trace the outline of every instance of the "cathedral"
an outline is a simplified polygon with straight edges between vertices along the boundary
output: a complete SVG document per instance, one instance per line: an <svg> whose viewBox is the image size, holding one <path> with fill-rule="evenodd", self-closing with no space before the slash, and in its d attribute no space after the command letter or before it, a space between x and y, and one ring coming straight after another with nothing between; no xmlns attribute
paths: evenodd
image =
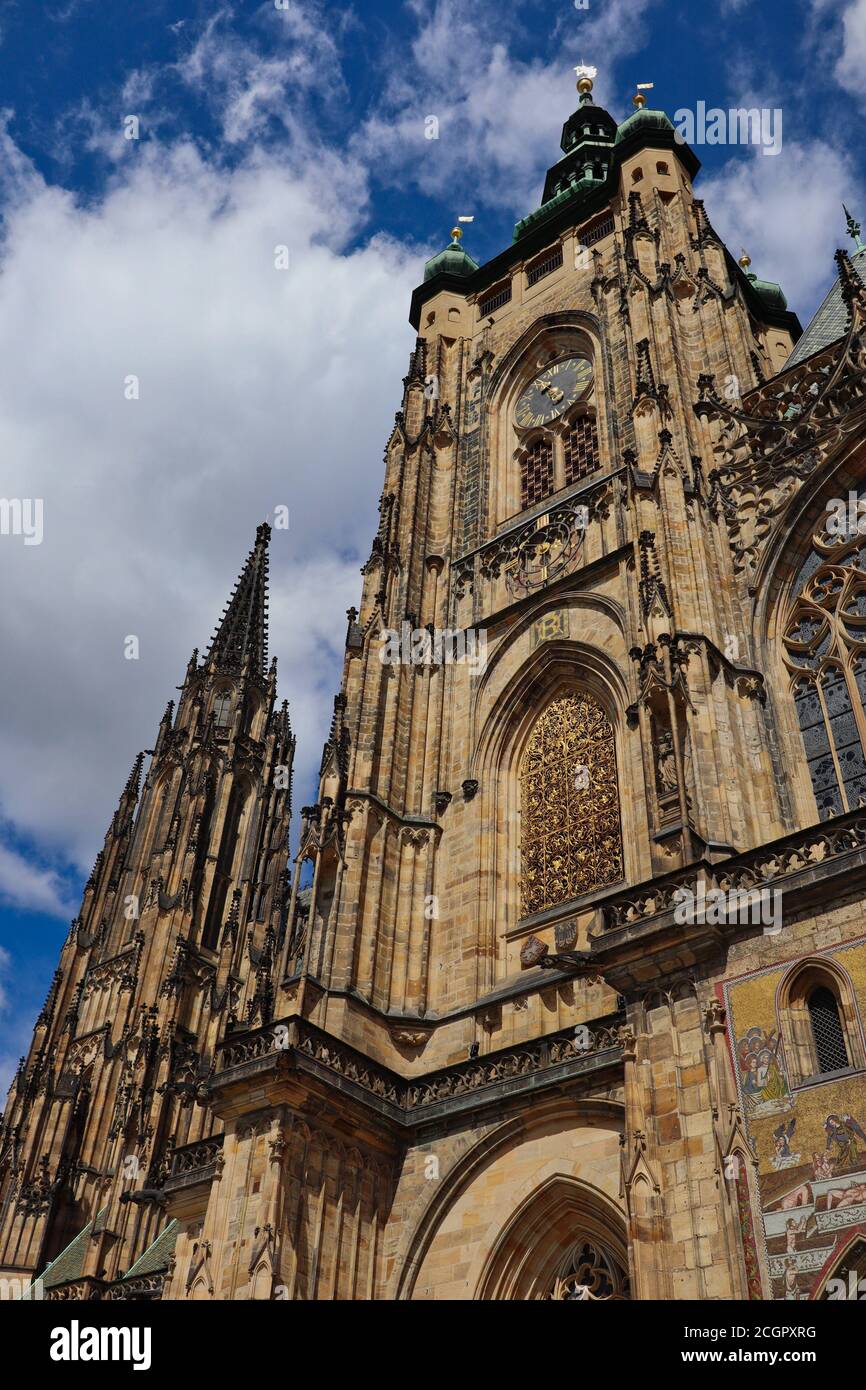
<svg viewBox="0 0 866 1390"><path fill-rule="evenodd" d="M343 668L313 805L301 808L298 853L289 859L294 738L267 649L268 525L263 522L205 656L193 651L181 687L124 786L5 1108L0 1135L0 1276L28 1296L57 1300L808 1300L850 1296L866 1269L866 258L853 216L833 287L804 333L782 292L724 246L693 186L700 160L640 91L622 124L594 102L590 70L580 70L579 95L537 208L517 223L510 246L480 266L454 237L426 266L409 311L416 338L386 454L378 525L346 628Z"/></svg>

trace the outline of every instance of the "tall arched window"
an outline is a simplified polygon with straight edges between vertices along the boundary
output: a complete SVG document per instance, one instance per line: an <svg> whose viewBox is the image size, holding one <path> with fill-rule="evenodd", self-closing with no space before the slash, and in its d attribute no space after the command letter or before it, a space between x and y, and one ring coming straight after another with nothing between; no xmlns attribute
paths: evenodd
<svg viewBox="0 0 866 1390"><path fill-rule="evenodd" d="M538 719L530 735L521 766L521 880L523 915L529 915L568 901L623 878L622 843L614 731L602 708L590 695L564 694L550 703Z"/></svg>
<svg viewBox="0 0 866 1390"><path fill-rule="evenodd" d="M213 706L215 728L219 731L227 731L230 724L231 694L227 691L221 691L215 695Z"/></svg>
<svg viewBox="0 0 866 1390"><path fill-rule="evenodd" d="M866 538L857 534L832 534L825 530L814 537L812 548L797 578L793 607L784 630L785 659L793 678L792 689L816 801L822 819L866 804L866 716L862 705L866 696Z"/></svg>
<svg viewBox="0 0 866 1390"><path fill-rule="evenodd" d="M521 504L523 510L542 500L553 492L554 476L554 461L552 440L542 436L529 445L521 460Z"/></svg>
<svg viewBox="0 0 866 1390"><path fill-rule="evenodd" d="M849 1061L836 997L828 986L822 985L812 989L807 999L807 1004L818 1065L817 1074L824 1074L848 1067Z"/></svg>
<svg viewBox="0 0 866 1390"><path fill-rule="evenodd" d="M598 443L595 421L591 416L583 414L569 421L563 439L565 474L565 485L567 486L597 471L599 466Z"/></svg>

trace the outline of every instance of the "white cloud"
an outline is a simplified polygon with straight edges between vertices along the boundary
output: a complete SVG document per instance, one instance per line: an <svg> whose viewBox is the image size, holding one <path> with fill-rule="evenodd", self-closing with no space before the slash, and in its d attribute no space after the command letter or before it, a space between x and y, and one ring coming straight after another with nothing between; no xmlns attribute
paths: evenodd
<svg viewBox="0 0 866 1390"><path fill-rule="evenodd" d="M808 42L813 60L828 68L832 64L834 77L841 88L860 96L863 70L866 65L866 0L847 0L842 4L837 0L811 0Z"/></svg>
<svg viewBox="0 0 866 1390"><path fill-rule="evenodd" d="M862 91L863 72L866 67L866 0L854 0L853 4L846 8L842 16L843 48L835 69L836 79L844 89L859 96Z"/></svg>
<svg viewBox="0 0 866 1390"><path fill-rule="evenodd" d="M8 992L7 988L8 974L11 963L11 954L4 948L0 946L0 1014L4 1011L8 1004ZM2 1094L2 1089L0 1089L0 1094Z"/></svg>
<svg viewBox="0 0 866 1390"><path fill-rule="evenodd" d="M835 276L834 251L845 242L841 202L857 205L863 187L850 159L839 150L820 141L798 143L785 140L780 154L768 158L759 151L738 151L718 173L702 177L697 190L717 231L736 252L743 245L752 257L752 270L762 278L780 282L791 307L806 323Z"/></svg>
<svg viewBox="0 0 866 1390"><path fill-rule="evenodd" d="M54 869L36 864L12 848L0 844L0 902L13 908L45 914L54 917L66 918L74 914L76 906L69 893L68 886ZM0 1011L5 1003L2 986L3 951L0 947Z"/></svg>
<svg viewBox="0 0 866 1390"><path fill-rule="evenodd" d="M450 195L469 206L474 197L521 215L538 205L544 171L555 162L563 122L577 105L573 65L593 60L600 69L594 96L603 105L610 99L614 65L643 41L645 20L655 0L610 0L589 12L558 11L552 26L557 40L557 55L551 62L521 60L519 36L513 33L517 21L499 6L470 7L458 0L415 1L410 7L419 21L419 31L407 57L397 66L376 110L350 143L354 152L399 187L417 186L427 195ZM432 115L439 120L438 140L425 135L425 118Z"/></svg>
<svg viewBox="0 0 866 1390"><path fill-rule="evenodd" d="M360 568L375 530L383 453L413 338L404 320L422 258L382 237L346 247L362 228L367 196L364 169L328 154L291 166L258 148L233 169L214 168L189 143L133 145L103 198L81 205L64 190L44 184L6 134L0 185L7 209L0 281L0 443L5 495L44 498L44 542L27 548L20 537L0 537L0 636L7 675L0 741L0 810L41 847L89 868L137 749L151 746L159 718L181 677L193 645L204 649L259 523L280 503L290 506L292 528L272 539L271 649L280 659L280 697L289 697L299 742L298 797L309 795L339 678L346 608L360 596ZM29 906L57 907L57 883L33 871ZM124 660L122 639L139 636L141 660ZM275 270L274 247L289 246L291 269ZM124 378L139 376L140 400L124 399ZM7 860L13 883L24 868Z"/></svg>

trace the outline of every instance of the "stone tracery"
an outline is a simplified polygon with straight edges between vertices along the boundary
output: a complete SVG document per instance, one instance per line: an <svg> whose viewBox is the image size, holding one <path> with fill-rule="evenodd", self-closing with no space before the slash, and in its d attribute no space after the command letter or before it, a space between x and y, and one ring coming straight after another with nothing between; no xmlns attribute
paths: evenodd
<svg viewBox="0 0 866 1390"><path fill-rule="evenodd" d="M833 534L825 528L816 534L795 586L796 597L783 634L785 663L792 676L792 689L814 792L822 820L866 803L866 718L862 709L866 691L866 539L858 534Z"/></svg>

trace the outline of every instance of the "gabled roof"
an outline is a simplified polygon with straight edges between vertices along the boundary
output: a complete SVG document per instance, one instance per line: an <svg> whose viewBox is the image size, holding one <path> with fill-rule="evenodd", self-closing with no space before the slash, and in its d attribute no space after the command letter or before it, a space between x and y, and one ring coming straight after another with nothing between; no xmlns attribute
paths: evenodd
<svg viewBox="0 0 866 1390"><path fill-rule="evenodd" d="M796 365L842 337L846 332L848 320L848 310L843 299L840 280L839 277L825 297L785 364L785 370ZM850 259L852 266L862 281L866 284L866 248L857 251Z"/></svg>
<svg viewBox="0 0 866 1390"><path fill-rule="evenodd" d="M166 1269L180 1232L178 1221L174 1218L123 1276L124 1280L159 1272Z"/></svg>
<svg viewBox="0 0 866 1390"><path fill-rule="evenodd" d="M45 1288L52 1288L80 1277L83 1269L88 1239L92 1233L97 1233L103 1228L108 1208L104 1207L98 1213L94 1221L88 1223L46 1268L40 1277Z"/></svg>

